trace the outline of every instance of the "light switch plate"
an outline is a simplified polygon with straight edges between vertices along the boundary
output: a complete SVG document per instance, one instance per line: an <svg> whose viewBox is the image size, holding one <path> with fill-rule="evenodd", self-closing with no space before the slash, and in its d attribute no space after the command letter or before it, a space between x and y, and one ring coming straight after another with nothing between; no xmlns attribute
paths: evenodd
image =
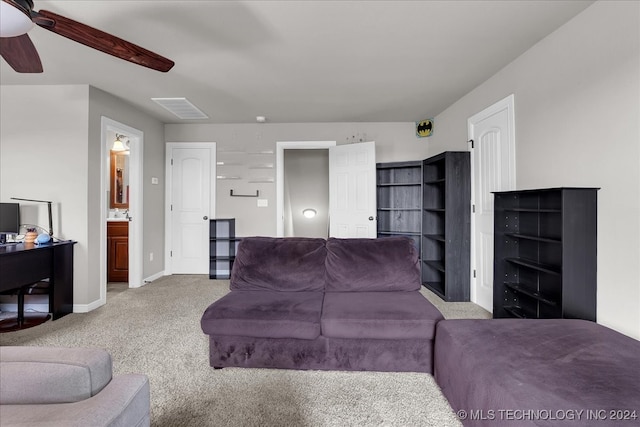
<svg viewBox="0 0 640 427"><path fill-rule="evenodd" d="M268 199L258 199L257 202L257 206L260 207L268 207Z"/></svg>

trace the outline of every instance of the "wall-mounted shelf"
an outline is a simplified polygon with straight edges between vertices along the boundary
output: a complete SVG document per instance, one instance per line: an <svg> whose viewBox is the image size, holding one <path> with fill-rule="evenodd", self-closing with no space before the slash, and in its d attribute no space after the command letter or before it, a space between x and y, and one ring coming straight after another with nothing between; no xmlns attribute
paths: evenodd
<svg viewBox="0 0 640 427"><path fill-rule="evenodd" d="M258 151L251 151L247 152L247 154L252 155L273 155L275 151L271 150L260 150Z"/></svg>
<svg viewBox="0 0 640 427"><path fill-rule="evenodd" d="M249 178L248 182L251 183L273 183L275 182L275 178L269 177L251 177L253 178Z"/></svg>
<svg viewBox="0 0 640 427"><path fill-rule="evenodd" d="M230 191L230 196L233 197L259 197L259 190L256 190L255 194L234 194L234 190L232 188Z"/></svg>
<svg viewBox="0 0 640 427"><path fill-rule="evenodd" d="M218 154L223 155L272 155L274 154L274 150L255 150L251 151L239 150L218 150Z"/></svg>
<svg viewBox="0 0 640 427"><path fill-rule="evenodd" d="M237 154L247 154L247 152L243 150L218 150L218 154Z"/></svg>

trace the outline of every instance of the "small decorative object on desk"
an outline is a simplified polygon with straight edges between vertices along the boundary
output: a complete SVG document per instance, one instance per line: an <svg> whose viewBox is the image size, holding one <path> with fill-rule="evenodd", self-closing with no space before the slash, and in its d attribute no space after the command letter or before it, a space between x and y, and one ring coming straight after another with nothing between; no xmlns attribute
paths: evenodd
<svg viewBox="0 0 640 427"><path fill-rule="evenodd" d="M50 242L51 241L51 237L49 234L45 233L40 233L36 238L34 243L37 245L45 244Z"/></svg>
<svg viewBox="0 0 640 427"><path fill-rule="evenodd" d="M38 235L35 228L27 228L27 232L25 235L24 239L24 243L29 244L33 244Z"/></svg>

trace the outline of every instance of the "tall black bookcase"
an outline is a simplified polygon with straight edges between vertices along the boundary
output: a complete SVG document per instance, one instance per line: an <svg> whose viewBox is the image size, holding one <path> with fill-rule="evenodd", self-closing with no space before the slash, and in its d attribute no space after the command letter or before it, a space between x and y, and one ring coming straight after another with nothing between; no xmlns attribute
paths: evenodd
<svg viewBox="0 0 640 427"><path fill-rule="evenodd" d="M493 318L517 317L522 318L576 318L596 321L597 203L597 188L564 188L496 192L494 202L494 291Z"/></svg>
<svg viewBox="0 0 640 427"><path fill-rule="evenodd" d="M395 236L406 236L413 239L419 255L421 242L422 180L422 161L377 163L377 238Z"/></svg>
<svg viewBox="0 0 640 427"><path fill-rule="evenodd" d="M445 152L423 161L422 168L423 173L422 222L422 284L446 301L469 301L470 295L470 222L471 204L470 159L469 152Z"/></svg>

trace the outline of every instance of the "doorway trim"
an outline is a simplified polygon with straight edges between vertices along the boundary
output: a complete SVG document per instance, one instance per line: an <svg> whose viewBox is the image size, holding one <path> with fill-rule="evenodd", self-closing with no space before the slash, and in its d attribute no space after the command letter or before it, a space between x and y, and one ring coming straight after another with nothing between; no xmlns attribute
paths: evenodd
<svg viewBox="0 0 640 427"><path fill-rule="evenodd" d="M112 143L107 140L107 131L129 135L130 145L130 184L131 192L134 196L129 202L129 212L133 220L129 224L129 276L128 280L130 288L136 288L144 285L142 264L143 258L143 179L143 160L144 132L104 116L101 116L101 177L100 226L100 301L106 304L107 267L107 211L109 211L107 193L109 189L109 183L107 165L110 155L106 147Z"/></svg>
<svg viewBox="0 0 640 427"><path fill-rule="evenodd" d="M276 237L284 237L284 149L327 149L337 145L336 141L280 141L276 143Z"/></svg>
<svg viewBox="0 0 640 427"><path fill-rule="evenodd" d="M476 191L477 171L475 171L475 153L473 139L478 137L475 134L475 128L476 124L506 109L508 118L509 148L509 158L507 167L510 173L509 188L503 191L516 189L516 153L515 130L515 109L514 94L512 94L468 118L467 122L468 128L468 138L470 155L471 177L471 202L473 207L471 217L471 237L470 241L471 249L471 254L470 273L471 281L470 296L471 302L478 303L478 298L477 294L480 278L475 275L479 255L477 251L475 239L476 223L475 207L477 198Z"/></svg>

